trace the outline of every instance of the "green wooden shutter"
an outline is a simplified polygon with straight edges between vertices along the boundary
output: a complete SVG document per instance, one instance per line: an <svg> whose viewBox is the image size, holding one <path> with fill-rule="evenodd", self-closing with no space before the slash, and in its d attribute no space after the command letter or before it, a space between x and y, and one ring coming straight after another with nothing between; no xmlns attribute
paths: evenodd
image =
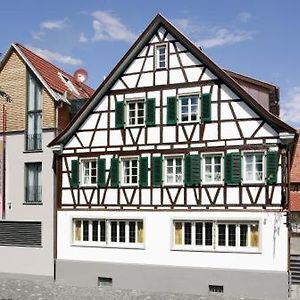
<svg viewBox="0 0 300 300"><path fill-rule="evenodd" d="M185 154L184 165L184 181L185 185L190 186L191 184L191 158L189 154L187 154L186 156Z"/></svg>
<svg viewBox="0 0 300 300"><path fill-rule="evenodd" d="M171 125L175 125L177 122L177 98L175 97L167 97L167 124Z"/></svg>
<svg viewBox="0 0 300 300"><path fill-rule="evenodd" d="M116 101L115 114L115 127L118 128L124 128L124 102L122 101L118 101L117 103Z"/></svg>
<svg viewBox="0 0 300 300"><path fill-rule="evenodd" d="M269 151L267 154L266 158L266 162L267 172L266 171L267 176L266 180L268 184L276 184L277 182L278 161L279 157L278 156L278 152L274 151Z"/></svg>
<svg viewBox="0 0 300 300"><path fill-rule="evenodd" d="M207 94L202 94L201 101L201 119L203 123L206 123L211 121L211 94L209 93L205 93Z"/></svg>
<svg viewBox="0 0 300 300"><path fill-rule="evenodd" d="M150 98L146 100L146 125L150 126L154 126L155 124L155 112L156 110L155 105L156 103L155 98Z"/></svg>
<svg viewBox="0 0 300 300"><path fill-rule="evenodd" d="M186 155L185 157L184 170L184 178L185 178L184 182L187 186L191 186L200 184L201 172L200 156L198 155Z"/></svg>
<svg viewBox="0 0 300 300"><path fill-rule="evenodd" d="M139 182L140 186L144 187L148 186L148 158L146 157L140 157L139 162Z"/></svg>
<svg viewBox="0 0 300 300"><path fill-rule="evenodd" d="M78 188L79 186L79 161L77 160L72 160L71 163L71 187L74 188Z"/></svg>
<svg viewBox="0 0 300 300"><path fill-rule="evenodd" d="M111 161L110 173L111 179L111 186L114 187L118 187L119 185L119 162L118 158L112 158Z"/></svg>
<svg viewBox="0 0 300 300"><path fill-rule="evenodd" d="M241 181L241 157L240 153L230 153L226 154L224 159L225 167L225 183L232 185L239 184Z"/></svg>
<svg viewBox="0 0 300 300"><path fill-rule="evenodd" d="M162 185L162 158L160 157L153 157L152 160L152 184L154 187L158 187Z"/></svg>
<svg viewBox="0 0 300 300"><path fill-rule="evenodd" d="M97 165L97 183L98 187L104 187L106 183L105 181L106 177L105 175L106 173L106 160L104 159L98 158Z"/></svg>

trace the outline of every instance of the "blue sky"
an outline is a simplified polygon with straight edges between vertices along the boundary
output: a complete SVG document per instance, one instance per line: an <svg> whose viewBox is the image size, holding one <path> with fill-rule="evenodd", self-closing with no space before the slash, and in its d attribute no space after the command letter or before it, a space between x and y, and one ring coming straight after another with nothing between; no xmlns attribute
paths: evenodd
<svg viewBox="0 0 300 300"><path fill-rule="evenodd" d="M105 0L74 1L67 0L61 1L32 0L20 1L1 1L0 9L1 13L0 24L1 31L0 52L5 53L11 42L19 42L31 48L71 74L79 67L84 67L89 73L88 84L95 89L126 52L136 38L145 28L157 13L161 13L174 24L195 43L202 46L205 53L221 67L245 74L278 85L281 90L281 109L283 119L293 126L300 127L300 20L299 16L300 1L295 0L279 1L263 0L241 1L226 0L212 1L184 1L170 0L160 1L154 0L150 1L134 0L121 1Z"/></svg>

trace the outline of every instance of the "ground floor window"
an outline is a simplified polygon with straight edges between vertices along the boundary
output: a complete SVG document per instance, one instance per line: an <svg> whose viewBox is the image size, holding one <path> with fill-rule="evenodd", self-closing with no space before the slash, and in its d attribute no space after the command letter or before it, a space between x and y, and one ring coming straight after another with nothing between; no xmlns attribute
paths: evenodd
<svg viewBox="0 0 300 300"><path fill-rule="evenodd" d="M74 219L73 224L73 240L75 244L90 245L107 246L142 247L144 242L144 231L143 220L124 220L92 219Z"/></svg>
<svg viewBox="0 0 300 300"><path fill-rule="evenodd" d="M242 251L258 251L259 247L259 222L255 221L251 222L206 221L178 220L173 222L173 245L174 249L190 249L199 250L204 249L212 250L229 251L233 250Z"/></svg>

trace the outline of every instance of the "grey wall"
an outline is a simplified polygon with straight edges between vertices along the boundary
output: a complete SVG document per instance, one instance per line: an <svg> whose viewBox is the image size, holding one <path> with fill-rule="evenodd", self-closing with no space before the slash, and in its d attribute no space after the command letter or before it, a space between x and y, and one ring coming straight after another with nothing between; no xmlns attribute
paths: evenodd
<svg viewBox="0 0 300 300"><path fill-rule="evenodd" d="M54 138L54 132L43 132L43 141L42 152L38 152L26 153L24 145L25 141L24 134L11 134L7 136L6 167L7 171L6 176L6 220L13 221L42 221L42 247L38 248L22 247L0 247L0 272L13 273L23 273L33 275L53 276L54 272L53 263L53 224L54 202L54 177L52 167L52 153L51 149L47 148L47 144ZM42 162L42 205L24 205L25 195L25 162Z"/></svg>
<svg viewBox="0 0 300 300"><path fill-rule="evenodd" d="M288 292L288 277L287 272L273 272L233 270L206 268L171 267L167 266L131 264L88 262L65 260L57 260L57 279L58 283L82 286L96 286L98 282L98 277L110 277L113 281L113 288L124 289L136 289L149 291L198 294L203 295L208 295L208 285L224 285L224 295L234 297L243 297L267 299L286 299Z"/></svg>

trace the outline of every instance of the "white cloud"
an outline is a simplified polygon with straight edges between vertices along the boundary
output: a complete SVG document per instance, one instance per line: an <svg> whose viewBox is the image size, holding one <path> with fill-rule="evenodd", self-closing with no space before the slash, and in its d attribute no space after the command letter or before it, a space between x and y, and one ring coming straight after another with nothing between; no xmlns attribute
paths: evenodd
<svg viewBox="0 0 300 300"><path fill-rule="evenodd" d="M43 31L39 31L37 32L31 32L32 38L36 40L41 40L42 38L45 34L45 32Z"/></svg>
<svg viewBox="0 0 300 300"><path fill-rule="evenodd" d="M298 128L300 128L300 104L299 106L300 100L300 86L298 87L294 87L290 89L288 93L285 101L280 101L281 103L281 117L288 123L289 123Z"/></svg>
<svg viewBox="0 0 300 300"><path fill-rule="evenodd" d="M238 20L243 23L247 23L252 17L251 13L247 12L242 12L238 14L237 17Z"/></svg>
<svg viewBox="0 0 300 300"><path fill-rule="evenodd" d="M40 26L41 28L50 30L57 29L62 29L66 27L67 19L66 17L65 19L61 20L56 20L46 21L42 22Z"/></svg>
<svg viewBox="0 0 300 300"><path fill-rule="evenodd" d="M210 48L219 46L230 45L253 39L254 35L254 32L252 31L237 30L231 31L229 29L225 28L218 28L220 29L215 29L215 31L212 37L204 39L200 39L197 43L199 45L204 47L205 48Z"/></svg>
<svg viewBox="0 0 300 300"><path fill-rule="evenodd" d="M108 12L101 11L97 11L92 13L93 21L94 34L93 41L104 40L115 40L128 42L132 42L136 38L135 34L130 31L120 20Z"/></svg>
<svg viewBox="0 0 300 300"><path fill-rule="evenodd" d="M79 41L80 43L84 43L88 42L88 39L83 32L80 34Z"/></svg>
<svg viewBox="0 0 300 300"><path fill-rule="evenodd" d="M83 63L83 61L79 59L74 58L70 56L66 56L61 54L57 52L52 51L47 49L42 49L33 47L29 45L26 45L26 46L38 55L51 62L57 62L65 64L74 65L82 65Z"/></svg>

